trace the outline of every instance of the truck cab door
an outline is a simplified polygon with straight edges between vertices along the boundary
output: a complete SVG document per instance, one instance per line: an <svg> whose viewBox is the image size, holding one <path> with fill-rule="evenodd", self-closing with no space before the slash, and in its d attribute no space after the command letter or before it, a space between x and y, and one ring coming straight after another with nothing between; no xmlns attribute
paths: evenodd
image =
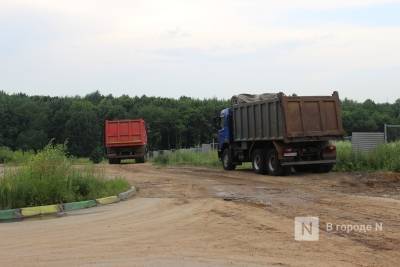
<svg viewBox="0 0 400 267"><path fill-rule="evenodd" d="M221 111L220 118L220 128L218 132L218 136L219 150L221 150L223 146L224 143L226 143L230 142L230 110L229 108Z"/></svg>

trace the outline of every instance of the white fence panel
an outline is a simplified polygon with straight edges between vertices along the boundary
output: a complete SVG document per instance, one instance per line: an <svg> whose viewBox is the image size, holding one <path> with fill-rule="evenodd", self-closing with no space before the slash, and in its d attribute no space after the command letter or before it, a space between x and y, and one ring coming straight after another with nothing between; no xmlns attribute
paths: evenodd
<svg viewBox="0 0 400 267"><path fill-rule="evenodd" d="M366 152L370 151L374 149L379 145L384 143L385 141L385 137L384 133L380 132L353 132L352 135L352 149L355 151L361 151Z"/></svg>

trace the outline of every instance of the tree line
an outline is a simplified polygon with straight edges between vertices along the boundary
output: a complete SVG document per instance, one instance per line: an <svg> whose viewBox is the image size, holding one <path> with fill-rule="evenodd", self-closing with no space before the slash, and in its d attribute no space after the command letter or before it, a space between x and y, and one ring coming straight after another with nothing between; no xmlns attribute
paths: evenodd
<svg viewBox="0 0 400 267"><path fill-rule="evenodd" d="M130 97L126 95L115 97L111 95L104 96L97 91L82 97L77 96L71 97L28 96L24 94L9 94L0 91L0 146L6 146L14 150L37 150L43 148L52 138L56 144L66 142L70 153L76 156L89 156L94 149L103 145L104 135L104 120L144 118L148 126L148 140L150 149L167 149L189 147L199 144L212 142L217 136L217 126L214 122L213 118L218 115L220 110L228 106L229 101L214 99L195 99L183 96L178 99L141 96Z"/></svg>
<svg viewBox="0 0 400 267"><path fill-rule="evenodd" d="M125 95L118 97L110 95L103 95L96 91L83 97L77 96L71 97L29 96L25 94L10 94L0 91L0 146L5 146L15 150L32 150L36 151L44 147L52 138L56 144L66 142L71 155L86 157L103 145L103 132L105 120L136 118L144 118L148 125L148 136L150 149L168 149L190 147L203 143L208 143L217 140L218 127L214 119L222 109L228 107L230 102L226 100L216 99L196 99L183 96L177 99L169 98L141 96L132 97ZM371 99L361 103L344 98L342 105L343 124L347 134L356 131L382 131L384 123L400 124L400 99L393 103L374 103Z"/></svg>

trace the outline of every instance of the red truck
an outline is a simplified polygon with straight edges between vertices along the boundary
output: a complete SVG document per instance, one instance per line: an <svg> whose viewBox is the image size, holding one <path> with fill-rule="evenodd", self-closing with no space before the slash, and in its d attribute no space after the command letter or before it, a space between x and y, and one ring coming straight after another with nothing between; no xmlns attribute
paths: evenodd
<svg viewBox="0 0 400 267"><path fill-rule="evenodd" d="M110 164L119 164L122 159L135 159L137 163L143 163L146 161L147 149L147 134L145 121L142 119L136 119L132 120L125 120L105 121L105 140L106 154Z"/></svg>

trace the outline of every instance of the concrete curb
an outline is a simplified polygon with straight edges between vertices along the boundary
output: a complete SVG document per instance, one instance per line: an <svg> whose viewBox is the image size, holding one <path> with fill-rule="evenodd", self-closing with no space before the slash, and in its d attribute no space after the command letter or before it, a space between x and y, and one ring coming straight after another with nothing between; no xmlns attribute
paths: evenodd
<svg viewBox="0 0 400 267"><path fill-rule="evenodd" d="M44 206L39 206L33 207L21 208L20 211L22 216L20 217L30 217L39 215L54 214L55 214L61 211L62 209L61 205L48 205Z"/></svg>
<svg viewBox="0 0 400 267"><path fill-rule="evenodd" d="M127 199L135 195L137 191L133 185L128 191L118 194L118 196L112 196L101 198L94 200L90 200L60 204L31 207L28 207L16 209L0 210L0 221L13 220L26 218L34 216L44 215L51 214L59 214L59 213L88 208L116 203Z"/></svg>
<svg viewBox="0 0 400 267"><path fill-rule="evenodd" d="M118 196L120 199L121 200L125 200L135 195L136 193L136 189L137 188L133 187L131 189L125 192L119 194Z"/></svg>
<svg viewBox="0 0 400 267"><path fill-rule="evenodd" d="M21 217L20 209L9 209L7 210L0 210L0 221L3 220L9 220L22 218Z"/></svg>
<svg viewBox="0 0 400 267"><path fill-rule="evenodd" d="M84 201L67 203L63 204L63 210L64 212L76 210L88 208L97 206L97 204L95 200L87 200L89 201Z"/></svg>
<svg viewBox="0 0 400 267"><path fill-rule="evenodd" d="M108 197L100 198L96 199L96 201L98 204L105 205L119 202L120 200L118 196L110 196Z"/></svg>

